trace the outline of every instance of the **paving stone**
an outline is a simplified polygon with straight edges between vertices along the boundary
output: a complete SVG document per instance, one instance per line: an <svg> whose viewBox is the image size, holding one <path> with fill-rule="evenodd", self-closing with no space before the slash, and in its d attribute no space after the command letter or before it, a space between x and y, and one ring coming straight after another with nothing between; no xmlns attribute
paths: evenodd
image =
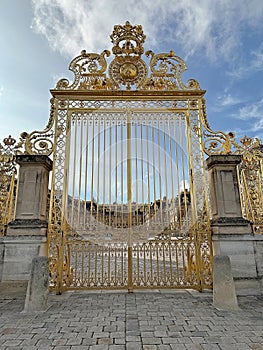
<svg viewBox="0 0 263 350"><path fill-rule="evenodd" d="M171 344L171 349L174 350L184 350L188 348L184 345L182 344Z"/></svg>
<svg viewBox="0 0 263 350"><path fill-rule="evenodd" d="M158 345L157 348L159 350L171 350L171 346L167 344L168 345L162 344L160 345Z"/></svg>
<svg viewBox="0 0 263 350"><path fill-rule="evenodd" d="M121 337L123 338L115 338L114 340L114 344L119 345L127 344L126 343L125 337Z"/></svg>
<svg viewBox="0 0 263 350"><path fill-rule="evenodd" d="M127 343L126 344L126 350L141 350L143 349L141 344L138 342L129 342Z"/></svg>
<svg viewBox="0 0 263 350"><path fill-rule="evenodd" d="M150 337L144 337L146 338L142 338L142 343L145 345L149 345L160 344L162 343L161 338L152 337L148 338Z"/></svg>
<svg viewBox="0 0 263 350"><path fill-rule="evenodd" d="M83 339L82 340L82 345L88 346L89 345L95 345L97 343L97 339L93 338L85 338Z"/></svg>
<svg viewBox="0 0 263 350"><path fill-rule="evenodd" d="M17 305L14 294L8 300L0 296L0 349L7 350L138 350L183 350L188 349L201 350L263 350L263 308L262 297L243 297L239 298L240 311L236 312L224 312L216 310L212 304L212 292L197 293L185 291L155 291L135 291L133 295L123 292L85 292L81 291L67 292L60 296L49 294L49 303L50 307L46 312L30 314L21 313Z"/></svg>
<svg viewBox="0 0 263 350"><path fill-rule="evenodd" d="M98 339L98 344L102 344L109 345L113 344L113 339L111 338L102 338Z"/></svg>
<svg viewBox="0 0 263 350"><path fill-rule="evenodd" d="M89 349L90 350L107 350L109 349L108 345L103 344L100 344L96 345L91 345Z"/></svg>

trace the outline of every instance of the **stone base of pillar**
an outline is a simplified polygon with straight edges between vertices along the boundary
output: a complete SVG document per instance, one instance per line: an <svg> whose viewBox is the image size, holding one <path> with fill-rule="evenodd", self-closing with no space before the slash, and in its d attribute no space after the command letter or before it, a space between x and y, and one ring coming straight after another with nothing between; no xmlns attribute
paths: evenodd
<svg viewBox="0 0 263 350"><path fill-rule="evenodd" d="M263 253L263 237L251 234L240 234L240 231L244 231L244 227L232 226L232 233L230 233L230 227L227 234L216 234L212 235L214 255L225 255L229 256L231 263L233 276L237 295L260 295L263 291L262 289L263 263L262 257ZM233 231L238 232L236 235ZM218 230L220 233L220 226Z"/></svg>
<svg viewBox="0 0 263 350"><path fill-rule="evenodd" d="M7 236L1 237L0 244L0 280L5 281L13 281L28 280L30 275L32 259L40 255L45 255L46 251L45 247L47 231L47 221L36 219L16 219L8 224L7 231Z"/></svg>
<svg viewBox="0 0 263 350"><path fill-rule="evenodd" d="M16 281L29 280L31 268L32 259L37 256L38 256L41 249L41 246L45 245L46 237L42 235L36 235L35 233L32 235L9 235L1 238L0 243L1 262L0 260L0 280L5 281Z"/></svg>

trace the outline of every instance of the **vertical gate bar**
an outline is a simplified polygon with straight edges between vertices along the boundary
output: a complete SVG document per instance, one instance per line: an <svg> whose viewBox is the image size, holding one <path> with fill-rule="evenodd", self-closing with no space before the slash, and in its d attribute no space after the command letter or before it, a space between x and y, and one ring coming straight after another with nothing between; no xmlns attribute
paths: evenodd
<svg viewBox="0 0 263 350"><path fill-rule="evenodd" d="M108 224L105 222L105 205L106 197L105 199L106 177L105 178L106 170L106 153L105 155L106 149L106 121L104 116L103 123L103 173L102 171L103 175L102 181L103 183L103 216L102 221L104 225ZM103 279L103 276L102 277Z"/></svg>
<svg viewBox="0 0 263 350"><path fill-rule="evenodd" d="M88 255L88 259L87 264L88 268L87 275L87 285L90 286L90 281L91 283L90 279L91 269L91 243L89 242L87 247Z"/></svg>
<svg viewBox="0 0 263 350"><path fill-rule="evenodd" d="M97 277L98 257L98 251L97 253L98 246L96 245L94 245L95 255L95 259L94 257L95 262L94 267L94 283L97 287L98 281Z"/></svg>
<svg viewBox="0 0 263 350"><path fill-rule="evenodd" d="M77 121L75 121L75 127L74 138L73 155L73 169L72 186L72 197L71 218L70 222L71 228L73 225L74 215L75 197L75 187L76 173L75 168L76 170L76 156L77 138Z"/></svg>
<svg viewBox="0 0 263 350"><path fill-rule="evenodd" d="M111 247L109 244L108 249L108 277L107 275L108 281L108 286L110 286L111 282Z"/></svg>
<svg viewBox="0 0 263 350"><path fill-rule="evenodd" d="M97 176L97 195L96 199L97 209L97 221L99 221L99 202L100 184L100 159L101 153L100 155L101 142L101 138L100 140L101 134L100 128L101 126L101 114L99 114L98 121L98 144L97 153L98 151L97 158L97 169L98 167Z"/></svg>
<svg viewBox="0 0 263 350"><path fill-rule="evenodd" d="M158 240L155 244L156 250L156 260L157 276L157 283L159 287L160 284L160 276L159 271L160 273L159 268L159 243Z"/></svg>
<svg viewBox="0 0 263 350"><path fill-rule="evenodd" d="M150 205L151 201L150 194L150 174L149 161L150 163L149 156L149 119L147 119L146 124L147 122L146 129L146 153L147 171L147 184L148 202L148 216L150 213Z"/></svg>
<svg viewBox="0 0 263 350"><path fill-rule="evenodd" d="M199 133L199 142L200 152L202 160L203 170L203 182L204 186L203 186L205 194L205 203L207 215L208 224L210 220L209 209L209 199L208 190L206 173L205 169L206 169L204 157L203 148L203 144L202 133ZM198 115L198 119L200 130L202 129L202 118L204 118L203 113L203 101L200 99L199 98L198 105L198 111L199 109Z"/></svg>
<svg viewBox="0 0 263 350"><path fill-rule="evenodd" d="M127 114L127 183L128 205L128 292L131 293L133 292L133 281L132 256L132 248L133 244L132 237L132 185L131 152L131 129L130 112L128 109Z"/></svg>
<svg viewBox="0 0 263 350"><path fill-rule="evenodd" d="M60 214L61 223L60 224L60 231L56 234L59 234L59 245L57 248L58 253L57 270L57 281L56 294L62 294L63 288L63 268L64 256L65 234L65 214L68 210L68 191L69 171L70 151L71 135L71 131L72 127L71 122L72 115L67 114L66 129L66 142L65 151L64 156L65 154L64 173L63 187L62 204L62 211ZM52 187L53 195L56 190L55 187L55 168L52 177L52 181L53 185ZM50 218L52 217L53 203L52 199L52 204L50 208ZM57 131L58 125L58 121L56 117L56 123L55 127ZM57 154L57 147L54 156L56 160ZM55 136L55 143L57 140L57 136ZM57 220L55 224L58 224Z"/></svg>
<svg viewBox="0 0 263 350"><path fill-rule="evenodd" d="M183 241L181 245L182 257L183 273L183 279L184 287L186 287L186 281L185 274L186 270L185 257L185 248L184 243Z"/></svg>
<svg viewBox="0 0 263 350"><path fill-rule="evenodd" d="M123 141L124 143L123 134L123 121L121 121L120 130L120 146L121 150L120 154L121 160L120 158L121 164L121 177L120 175L121 181L121 218L121 227L123 230L124 226L124 183L123 178L124 180L123 161L124 163L123 154Z"/></svg>
<svg viewBox="0 0 263 350"><path fill-rule="evenodd" d="M198 229L197 212L196 204L195 185L193 173L194 165L193 167L192 154L192 148L191 121L191 117L190 100L188 100L187 123L187 141L188 157L189 169L191 169L190 174L190 194L192 199L191 202L192 214L193 228L194 232L193 232L195 248L196 262L196 270L198 282L198 285L196 286L199 291L202 291L203 285L202 287L201 266L201 258L200 249L201 249Z"/></svg>
<svg viewBox="0 0 263 350"><path fill-rule="evenodd" d="M63 291L63 271L64 253L64 235L62 230L60 233L61 238L59 243L61 244L58 247L58 263L57 261L58 266L57 277L56 294L61 295Z"/></svg>
<svg viewBox="0 0 263 350"><path fill-rule="evenodd" d="M121 285L124 285L124 248L123 246L119 249L121 249L121 282L120 280Z"/></svg>
<svg viewBox="0 0 263 350"><path fill-rule="evenodd" d="M166 217L166 225L164 226L167 226L169 222L169 218L168 201L168 185L167 168L167 150L166 131L166 123L167 121L165 119L164 124L163 136L164 152L164 162L165 180L165 187L166 201L165 205Z"/></svg>
<svg viewBox="0 0 263 350"><path fill-rule="evenodd" d="M112 247L112 248L114 252L114 285L116 286L118 281L117 276L117 257L116 255L117 247L116 246Z"/></svg>
<svg viewBox="0 0 263 350"><path fill-rule="evenodd" d="M88 160L89 144L89 116L87 116L86 127L85 154L85 175L84 194L84 210L83 223L83 227L86 227L87 217L87 204L86 206L87 200L87 187L89 175L89 169L88 164L89 158Z"/></svg>
<svg viewBox="0 0 263 350"><path fill-rule="evenodd" d="M137 253L137 286L141 285L140 284L139 282L140 280L140 250L141 248L139 243L137 242L135 247L134 248L135 253Z"/></svg>
<svg viewBox="0 0 263 350"><path fill-rule="evenodd" d="M207 180L205 162L203 148L203 144L202 133L198 133L199 138L200 156L202 160L202 166L203 184L205 199L205 204L206 220L205 218L206 224L206 230L205 234L202 234L200 238L202 242L203 241L205 240L209 247L209 261L210 259L209 264L210 268L212 266L212 262L213 252L212 242L210 238L210 234L208 233L210 226L210 213L209 196L208 192L209 190L207 184ZM198 120L200 131L202 128L202 121L204 117L203 114L203 102L200 98L198 101ZM201 243L200 243L198 255L196 259L198 258L200 262L198 266L200 272L201 288L203 288L203 280L201 271L203 270L203 260L201 250Z"/></svg>
<svg viewBox="0 0 263 350"><path fill-rule="evenodd" d="M143 142L143 126L141 121L140 130L140 138L141 148L141 169L142 191L142 226L144 223L144 162L143 151L144 147Z"/></svg>
<svg viewBox="0 0 263 350"><path fill-rule="evenodd" d="M185 217L185 221L188 222L188 216L187 203L186 199L187 200L185 193L186 193L186 188L185 167L185 158L184 149L185 151L184 138L182 132L182 119L180 119L180 145L182 150L181 155L182 168L183 186L183 190L182 190L184 194L183 198L183 202L182 205L184 208L183 212ZM188 157L190 156L189 153L189 149L188 152ZM190 171L191 167L189 170ZM183 221L183 216L182 219Z"/></svg>
<svg viewBox="0 0 263 350"><path fill-rule="evenodd" d="M95 148L95 127L94 114L92 117L92 156L91 173L91 196L90 201L91 199L90 212L90 227L92 224L93 208L94 190L94 162L95 154L94 156Z"/></svg>
<svg viewBox="0 0 263 350"><path fill-rule="evenodd" d="M83 118L81 118L80 122L81 126L80 135L79 149L80 153L79 158L80 156L79 165L79 175L78 194L78 210L77 219L78 227L80 224L80 219L81 203L81 199L82 181L82 165L83 159L82 161L83 155L82 156L83 148Z"/></svg>
<svg viewBox="0 0 263 350"><path fill-rule="evenodd" d="M81 286L84 286L84 265L85 257L84 259L85 248L84 250L85 246L85 244L86 243L82 242L81 246L82 250L81 248L81 257L82 255L81 263Z"/></svg>
<svg viewBox="0 0 263 350"><path fill-rule="evenodd" d="M193 152L191 129L191 121L190 119L191 117L190 102L188 99L187 125L187 140L188 160L188 167L190 171L189 175L190 179L190 192L192 200L191 199L192 216L192 220L194 224L197 222L197 218L196 197L195 185L194 176L194 166L192 156Z"/></svg>
<svg viewBox="0 0 263 350"><path fill-rule="evenodd" d="M138 204L138 200L139 202L138 195L138 134L137 136L138 130L138 125L139 124L135 123L135 154L136 160L135 158L136 163L135 167L136 177L135 176L136 184L135 182L136 188L136 212L135 212L137 217L136 218L136 224L139 225L139 221Z"/></svg>
<svg viewBox="0 0 263 350"><path fill-rule="evenodd" d="M101 245L101 281L103 287L104 285L104 245Z"/></svg>
<svg viewBox="0 0 263 350"><path fill-rule="evenodd" d="M162 241L162 246L163 262L163 272L164 274L163 281L166 286L167 279L166 278L166 256L165 252L166 254L165 250L166 246L165 248L165 241Z"/></svg>
<svg viewBox="0 0 263 350"><path fill-rule="evenodd" d="M153 268L152 253L153 255L152 248L152 242L149 242L149 246L150 262L150 282L152 285L153 281Z"/></svg>
<svg viewBox="0 0 263 350"><path fill-rule="evenodd" d="M169 250L169 255L170 271L170 284L172 285L174 280L173 277L173 270L172 255L172 251L171 253L172 246L172 242L170 241L166 244L168 244Z"/></svg>
<svg viewBox="0 0 263 350"><path fill-rule="evenodd" d="M184 165L185 161L184 154L185 150L184 146L183 133L183 121L181 116L180 121L180 147L182 151L181 152L181 164L182 182L182 186L180 189L180 195L182 191L184 194L185 192L185 170ZM183 213L187 222L187 214L186 200L186 196L184 195L181 200L181 206L183 210L181 213L181 218L182 220L183 221ZM182 221L182 224L184 223ZM181 196L180 197L181 199Z"/></svg>
<svg viewBox="0 0 263 350"><path fill-rule="evenodd" d="M75 264L74 271L75 271L74 278L74 282L75 286L77 285L77 281L78 269L78 254L79 244L77 243L73 246L75 246L75 257L74 266Z"/></svg>
<svg viewBox="0 0 263 350"><path fill-rule="evenodd" d="M175 252L176 268L176 274L177 284L181 283L180 282L179 267L179 261L178 246L179 246L178 241L176 241L175 246Z"/></svg>
<svg viewBox="0 0 263 350"><path fill-rule="evenodd" d="M179 220L179 228L181 228L182 222L181 213L181 209L180 190L180 181L179 162L179 157L178 146L178 142L176 142L175 151L176 163L177 181L177 186L178 204L178 208L177 219L177 223ZM175 140L178 140L178 138L180 143L180 139L178 137L178 128L176 127L177 123L178 120L176 118L174 125L174 136ZM180 127L179 129L179 136L180 134Z"/></svg>
<svg viewBox="0 0 263 350"><path fill-rule="evenodd" d="M157 209L156 204L157 197L156 196L156 174L155 157L155 140L154 136L155 132L154 124L152 124L151 131L152 131L151 134L152 152L152 156L153 172L153 188L154 196L153 200L154 206L155 224L157 219L156 214Z"/></svg>
<svg viewBox="0 0 263 350"><path fill-rule="evenodd" d="M109 225L111 225L112 215L112 190L111 185L112 171L111 166L112 168L112 118L110 117L109 116L110 120L109 137L109 168L110 172L108 177L109 179Z"/></svg>
<svg viewBox="0 0 263 350"><path fill-rule="evenodd" d="M162 225L163 223L163 213L162 196L162 177L161 168L162 170L161 163L161 157L160 146L161 148L160 141L160 121L158 118L158 163L159 181L159 189L160 207L160 220Z"/></svg>
<svg viewBox="0 0 263 350"><path fill-rule="evenodd" d="M174 175L173 158L173 154L172 150L173 150L172 144L171 125L171 115L169 115L169 125L168 129L169 143L169 147L170 165L170 170L171 176L170 174L171 179L172 189L171 197L172 203L172 219L174 219L175 207L175 199L174 182ZM170 221L171 223L171 219L170 217Z"/></svg>
<svg viewBox="0 0 263 350"><path fill-rule="evenodd" d="M118 197L117 199L118 193L118 171L117 167L118 163L118 132L117 119L117 115L116 117L115 134L115 225L117 228L118 207Z"/></svg>

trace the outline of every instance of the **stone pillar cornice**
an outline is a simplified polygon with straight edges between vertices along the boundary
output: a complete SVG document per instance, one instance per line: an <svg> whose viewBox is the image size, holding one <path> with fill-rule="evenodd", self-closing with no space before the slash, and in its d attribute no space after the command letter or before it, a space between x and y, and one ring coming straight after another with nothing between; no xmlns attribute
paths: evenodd
<svg viewBox="0 0 263 350"><path fill-rule="evenodd" d="M208 169L208 170L213 167L217 165L225 166L226 167L230 165L238 165L241 161L241 155L211 155L206 161L206 162Z"/></svg>
<svg viewBox="0 0 263 350"><path fill-rule="evenodd" d="M46 155L34 155L23 154L19 155L16 155L16 163L20 165L21 166L26 166L41 165L45 167L48 171L51 171L52 169L53 161Z"/></svg>

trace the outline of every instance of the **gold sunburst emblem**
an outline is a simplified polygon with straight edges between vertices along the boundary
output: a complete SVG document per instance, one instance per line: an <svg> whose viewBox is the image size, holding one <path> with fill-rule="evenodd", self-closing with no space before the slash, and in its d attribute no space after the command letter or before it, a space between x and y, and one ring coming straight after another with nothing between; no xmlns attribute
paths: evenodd
<svg viewBox="0 0 263 350"><path fill-rule="evenodd" d="M131 80L135 79L138 74L138 72L137 68L134 64L130 63L125 63L120 66L120 74L123 79Z"/></svg>

